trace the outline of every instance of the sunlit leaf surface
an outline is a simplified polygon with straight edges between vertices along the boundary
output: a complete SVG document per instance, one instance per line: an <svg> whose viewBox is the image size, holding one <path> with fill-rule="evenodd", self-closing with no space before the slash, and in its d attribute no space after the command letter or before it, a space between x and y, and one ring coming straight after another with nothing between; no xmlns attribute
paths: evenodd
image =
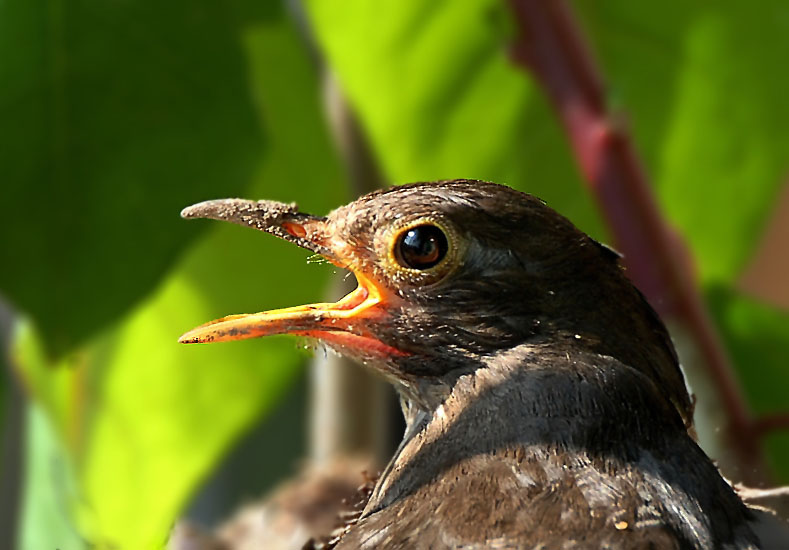
<svg viewBox="0 0 789 550"><path fill-rule="evenodd" d="M24 476L24 493L25 497L20 516L22 520L17 541L19 550L38 550L44 548L59 548L71 550L80 550L88 548L88 544L79 534L74 516L70 512L78 498L70 458L64 454L47 414L39 404L31 403L27 411L26 433L27 439L25 447L26 465Z"/></svg>

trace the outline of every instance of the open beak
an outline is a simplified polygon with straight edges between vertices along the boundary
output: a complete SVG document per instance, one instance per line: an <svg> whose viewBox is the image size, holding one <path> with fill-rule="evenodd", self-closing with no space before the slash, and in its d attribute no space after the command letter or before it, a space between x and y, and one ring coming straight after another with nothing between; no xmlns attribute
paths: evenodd
<svg viewBox="0 0 789 550"><path fill-rule="evenodd" d="M294 334L320 339L335 346L367 356L405 355L406 354L379 341L368 328L387 316L385 307L387 292L353 267L351 262L341 256L343 247L334 243L325 218L300 213L296 206L272 201L251 201L239 199L223 199L203 202L186 208L180 213L183 218L207 218L227 221L255 228L275 235L323 256L335 265L352 268L359 284L356 289L337 302L311 304L252 314L230 315L195 328L180 336L179 343L201 343L237 340L277 334Z"/></svg>

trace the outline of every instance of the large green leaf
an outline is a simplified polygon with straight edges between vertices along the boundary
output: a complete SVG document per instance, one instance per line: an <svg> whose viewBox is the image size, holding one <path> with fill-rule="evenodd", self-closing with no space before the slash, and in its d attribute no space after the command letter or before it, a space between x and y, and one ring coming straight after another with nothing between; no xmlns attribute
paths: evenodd
<svg viewBox="0 0 789 550"><path fill-rule="evenodd" d="M211 230L181 257L165 281L118 325L112 326L54 364L48 360L33 325L27 325L18 337L15 356L31 393L45 405L74 469L79 498L63 498L67 511L89 542L115 548L147 548L161 546L172 522L190 494L240 432L272 406L296 372L304 354L293 338L279 337L223 345L187 346L177 344L179 334L195 325L229 313L255 311L321 299L330 268L304 265L307 252L264 234L235 226L202 220L178 222L194 233ZM301 201L304 208L320 213L344 201L343 180L323 126L317 93L317 81L302 43L293 29L282 20L249 26L242 35L249 61L259 122L273 142L254 184L243 193L248 196ZM224 187L201 199L227 192ZM177 219L178 207L166 215Z"/></svg>
<svg viewBox="0 0 789 550"><path fill-rule="evenodd" d="M588 231L601 237L602 229L589 196L582 192L576 169L555 118L546 105L541 94L508 57L507 6L495 0L448 1L383 0L373 4L362 0L335 1L307 0L308 11L319 41L360 117L386 174L395 182L456 178L477 178L506 183L540 196Z"/></svg>
<svg viewBox="0 0 789 550"><path fill-rule="evenodd" d="M118 3L8 0L0 4L0 110L3 126L0 142L3 214L0 225L4 240L0 253L0 290L21 310L30 314L42 331L46 348L58 355L116 320L148 290L173 262L176 252L198 233L172 215L184 204L210 196L218 190L235 195L248 185L262 148L251 100L239 28L229 7L213 2L136 0Z"/></svg>
<svg viewBox="0 0 789 550"><path fill-rule="evenodd" d="M692 247L702 280L733 283L750 257L789 168L789 111L786 107L786 97L789 92L789 72L780 70L789 55L789 13L783 0L767 0L756 5L730 0L711 2L672 0L668 2L630 2L626 0L610 0L601 3L575 2L582 11L605 70L615 106L625 109L669 220L679 228Z"/></svg>

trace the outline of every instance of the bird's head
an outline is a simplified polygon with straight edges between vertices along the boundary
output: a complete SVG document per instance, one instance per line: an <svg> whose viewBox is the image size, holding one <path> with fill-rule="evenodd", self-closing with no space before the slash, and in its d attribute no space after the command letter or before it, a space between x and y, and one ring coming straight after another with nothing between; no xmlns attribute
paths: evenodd
<svg viewBox="0 0 789 550"><path fill-rule="evenodd" d="M436 379L486 366L489 358L523 346L584 350L614 357L649 377L687 419L691 413L688 396L669 337L653 310L626 278L613 251L597 243L535 197L496 184L465 180L407 185L369 194L321 218L298 212L296 206L273 202L232 199L208 201L184 209L182 216L220 219L266 231L318 254L355 274L359 287L336 303L321 303L245 315L233 315L202 325L181 336L181 343L213 342L287 333L319 339L336 350L374 368L395 382L409 388L426 379Z"/></svg>

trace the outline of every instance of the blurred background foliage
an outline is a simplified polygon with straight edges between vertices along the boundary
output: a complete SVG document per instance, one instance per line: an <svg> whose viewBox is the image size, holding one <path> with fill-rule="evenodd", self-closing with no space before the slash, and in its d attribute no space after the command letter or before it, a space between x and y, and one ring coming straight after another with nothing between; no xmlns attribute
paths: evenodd
<svg viewBox="0 0 789 550"><path fill-rule="evenodd" d="M332 268L304 266L305 253L283 242L235 226L179 220L179 209L199 200L229 196L297 201L304 211L322 214L354 197L326 123L321 94L324 72L331 71L359 120L383 175L392 183L462 177L502 182L539 196L595 237L611 242L592 198L584 187L562 131L540 90L509 57L513 25L507 4L498 0L420 1L235 0L231 2L132 0L120 3L7 0L0 4L0 163L2 167L0 285L7 327L3 477L16 477L19 490L3 493L17 511L0 528L16 535L18 548L154 548L163 546L170 527L203 482L243 433L261 422L291 390L308 355L298 341L283 336L216 346L178 346L180 332L227 313L264 310L322 299ZM789 170L789 73L782 69L789 54L789 5L779 0L748 4L734 1L588 2L573 2L603 68L612 107L630 127L665 216L689 243L701 284L754 411L773 412L789 406L789 312L742 290L741 278L758 250ZM279 429L258 457L261 488L289 471L268 459L303 436L302 415L279 415ZM789 481L789 436L773 433L766 441L776 480ZM13 413L15 381L24 388L21 419Z"/></svg>

